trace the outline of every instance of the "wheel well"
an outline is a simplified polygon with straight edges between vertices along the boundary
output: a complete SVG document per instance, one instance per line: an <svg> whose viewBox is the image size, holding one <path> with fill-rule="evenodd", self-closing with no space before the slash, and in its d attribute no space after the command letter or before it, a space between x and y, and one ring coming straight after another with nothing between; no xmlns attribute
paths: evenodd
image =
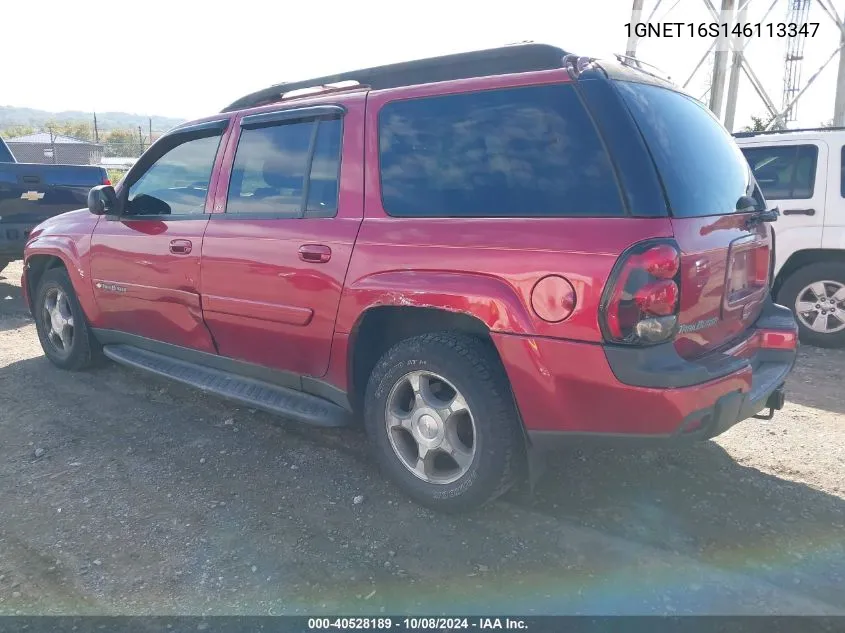
<svg viewBox="0 0 845 633"><path fill-rule="evenodd" d="M797 270L807 265L822 262L841 262L845 263L845 251L832 249L810 249L797 252L791 255L779 272L773 285L772 294L776 299L786 279Z"/></svg>
<svg viewBox="0 0 845 633"><path fill-rule="evenodd" d="M26 260L25 264L27 271L26 279L27 281L27 296L29 297L30 309L32 309L32 302L34 293L37 288L44 273L48 270L55 268L66 268L64 262L58 257L51 255L33 255Z"/></svg>
<svg viewBox="0 0 845 633"><path fill-rule="evenodd" d="M487 326L480 320L470 315L432 308L381 306L369 309L362 315L351 334L349 366L351 381L349 392L350 401L356 411L360 411L369 376L379 359L388 349L401 340L426 333L438 331L457 331L477 337L492 343Z"/></svg>

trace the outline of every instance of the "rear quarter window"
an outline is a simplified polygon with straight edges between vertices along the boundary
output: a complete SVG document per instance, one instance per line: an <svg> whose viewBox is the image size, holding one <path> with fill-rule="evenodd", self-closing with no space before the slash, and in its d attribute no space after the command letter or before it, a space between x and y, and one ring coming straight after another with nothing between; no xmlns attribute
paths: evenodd
<svg viewBox="0 0 845 633"><path fill-rule="evenodd" d="M619 189L611 163L592 121L571 84L493 90L396 101L386 104L379 113L379 149L383 205L388 215L408 217L603 217L624 215Z"/></svg>
<svg viewBox="0 0 845 633"><path fill-rule="evenodd" d="M752 178L748 164L733 138L704 105L681 93L658 86L618 80L616 85L637 123L648 147L662 182L673 217L694 217L735 213L740 196L753 196L762 207L762 200Z"/></svg>

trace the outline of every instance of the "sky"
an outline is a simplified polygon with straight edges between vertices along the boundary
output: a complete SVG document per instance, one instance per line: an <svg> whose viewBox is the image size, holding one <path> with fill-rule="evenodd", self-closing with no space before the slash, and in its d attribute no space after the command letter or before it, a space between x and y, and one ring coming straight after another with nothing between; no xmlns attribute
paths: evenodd
<svg viewBox="0 0 845 633"><path fill-rule="evenodd" d="M379 0L296 2L265 0L147 0L140 2L77 0L0 0L4 63L0 83L0 104L49 110L120 111L140 114L193 118L214 113L242 95L268 85L381 64L495 46L526 40L555 44L571 52L600 58L625 51L632 0L520 0L516 1L432 0L413 4ZM661 69L682 85L712 40L688 36L672 39L641 38L637 56ZM775 104L781 106L786 39L763 37L752 40L747 49L748 60ZM838 59L834 59L798 103L798 123L806 127L832 119ZM839 45L839 30L817 4L822 0L812 0L810 20L821 23L815 36L806 40L802 77L805 82ZM661 0L652 21L698 23L711 20L703 0ZM764 115L766 110L744 76L740 85L736 129L749 123L751 115ZM707 62L686 89L698 98L707 90ZM773 0L750 0L748 20L759 22ZM778 22L786 19L788 0L779 0L766 22ZM650 15L658 0L645 0L644 15ZM841 17L845 0L832 0ZM17 60L8 60L9 51L17 51Z"/></svg>

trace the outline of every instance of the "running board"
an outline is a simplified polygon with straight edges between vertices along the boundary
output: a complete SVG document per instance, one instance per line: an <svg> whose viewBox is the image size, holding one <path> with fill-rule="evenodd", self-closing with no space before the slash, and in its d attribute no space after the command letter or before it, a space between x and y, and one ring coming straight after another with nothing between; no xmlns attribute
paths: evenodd
<svg viewBox="0 0 845 633"><path fill-rule="evenodd" d="M223 398L239 402L249 407L259 409L314 426L331 427L349 426L351 422L350 414L338 405L318 397L291 389L171 357L128 345L105 345L102 350L107 357L118 363L143 370L196 388Z"/></svg>

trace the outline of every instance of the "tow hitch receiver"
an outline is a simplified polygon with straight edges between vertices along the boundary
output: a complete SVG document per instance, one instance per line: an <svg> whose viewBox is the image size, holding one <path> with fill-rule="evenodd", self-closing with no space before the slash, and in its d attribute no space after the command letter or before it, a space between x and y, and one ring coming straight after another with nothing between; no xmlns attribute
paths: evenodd
<svg viewBox="0 0 845 633"><path fill-rule="evenodd" d="M759 414L754 415L755 418L763 420L769 420L773 419L776 410L780 410L783 408L785 401L785 394L782 386L771 393L766 402L765 406L769 411L765 414Z"/></svg>

